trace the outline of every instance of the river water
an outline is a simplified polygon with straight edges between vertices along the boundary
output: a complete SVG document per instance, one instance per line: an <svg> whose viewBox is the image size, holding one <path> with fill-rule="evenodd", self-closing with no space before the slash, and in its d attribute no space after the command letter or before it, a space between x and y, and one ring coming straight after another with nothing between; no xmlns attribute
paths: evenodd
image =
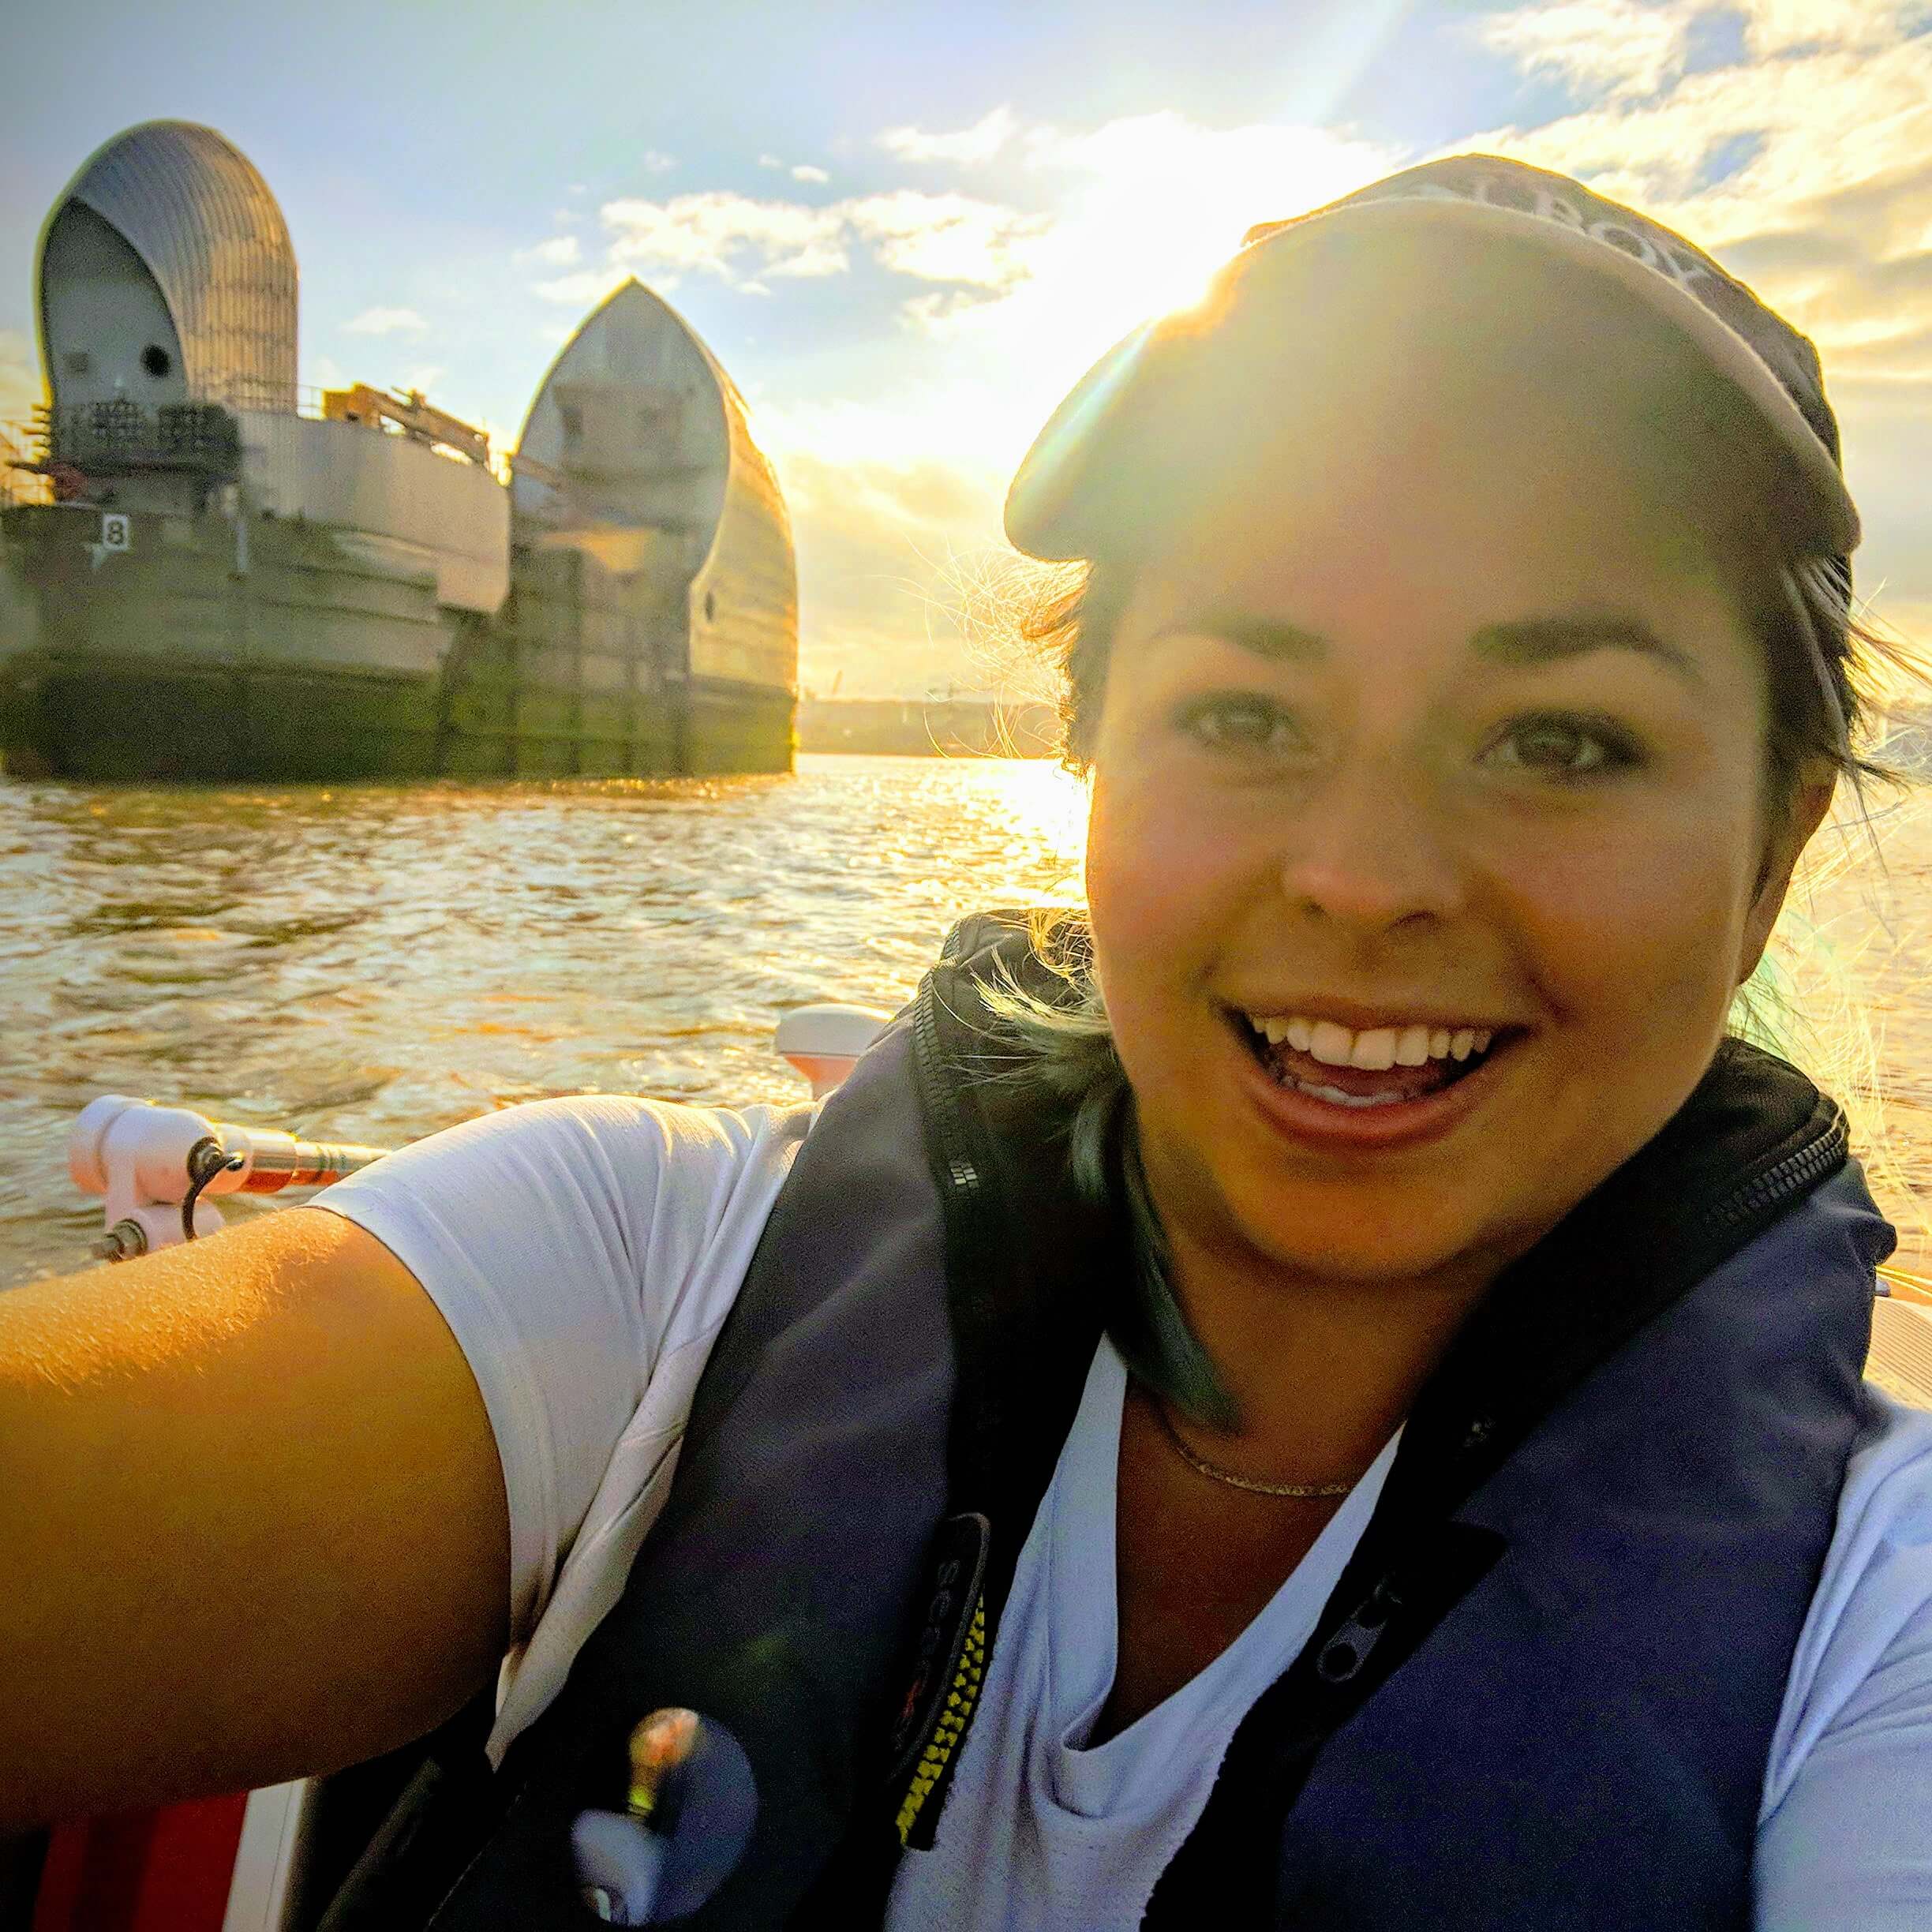
<svg viewBox="0 0 1932 1932"><path fill-rule="evenodd" d="M1067 897L1077 889L1084 796L1075 780L1040 762L803 757L792 777L405 787L113 789L0 781L0 1287L80 1265L100 1228L99 1206L73 1190L64 1168L67 1125L88 1099L110 1091L183 1103L216 1118L284 1127L308 1137L394 1145L490 1109L543 1095L603 1089L732 1103L799 1097L803 1088L769 1048L778 1014L813 999L895 1006L911 992L951 919L966 909ZM1876 859L1863 837L1822 842L1818 877L1793 914L1787 975L1809 1018L1795 1052L1848 1097L1881 1201L1901 1223L1904 1260L1932 1254L1919 1200L1932 1200L1932 992L1918 965L1932 938L1932 814L1913 805L1881 824ZM1874 1098L1869 1038L1885 1075Z"/></svg>

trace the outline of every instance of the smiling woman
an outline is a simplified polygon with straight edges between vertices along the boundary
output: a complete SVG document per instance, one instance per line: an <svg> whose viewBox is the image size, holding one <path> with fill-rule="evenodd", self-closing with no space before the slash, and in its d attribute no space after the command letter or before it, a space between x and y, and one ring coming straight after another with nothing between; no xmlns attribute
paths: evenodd
<svg viewBox="0 0 1932 1932"><path fill-rule="evenodd" d="M1458 237L1421 236L1352 279L1293 339L1296 402L1270 414L1271 433L1134 559L1092 729L1095 792L1088 866L1099 982L1136 1102L1143 1151L1170 1238L1219 1249L1241 1226L1255 1261L1312 1259L1351 1276L1415 1275L1481 1290L1675 1114L1712 1060L1736 987L1756 964L1797 854L1829 799L1829 766L1770 797L1765 657L1720 555L1751 501L1733 450L1668 443L1650 427L1666 398L1696 390L1685 354L1630 300L1591 301L1573 270L1491 245L1480 278L1456 273L1469 249ZM1334 1070L1340 1037L1258 1055L1251 1020L1275 1016L1346 1031L1350 1068ZM1398 1036L1414 1029L1489 1036L1484 1055L1398 1066ZM1231 1059L1256 1105L1234 1108L1204 1070ZM1438 291L1424 312L1395 299L1406 279ZM1285 386L1263 361L1256 386Z"/></svg>
<svg viewBox="0 0 1932 1932"><path fill-rule="evenodd" d="M1863 1383L1877 1265L1891 1249L1830 1099L1726 1027L1837 780L1863 763L1847 559L1859 532L1810 346L1683 240L1559 177L1468 156L1413 170L1249 242L1202 309L1136 333L1061 406L1013 485L1009 530L1032 555L1081 565L1080 591L1041 627L1066 668L1069 747L1092 779L1085 912L965 920L916 998L823 1108L720 1112L594 1096L505 1111L392 1155L285 1220L129 1267L118 1297L69 1282L0 1300L0 1510L62 1471L80 1525L0 1522L33 1587L0 1633L26 1691L0 1713L0 1818L335 1761L399 1742L474 1692L335 1904L329 1926L496 1927L685 1914L705 1926L1094 1927L1896 1929L1924 1923L1932 1882L1932 1422ZM192 1593L155 1549L193 1548Z"/></svg>

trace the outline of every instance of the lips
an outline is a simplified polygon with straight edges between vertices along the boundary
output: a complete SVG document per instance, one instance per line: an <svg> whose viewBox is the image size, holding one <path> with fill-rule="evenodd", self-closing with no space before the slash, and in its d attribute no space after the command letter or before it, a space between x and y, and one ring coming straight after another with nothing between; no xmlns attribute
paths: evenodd
<svg viewBox="0 0 1932 1932"><path fill-rule="evenodd" d="M1482 1066L1508 1036L1507 1032L1462 1028L1454 1033L1455 1051L1446 1050L1403 1064L1389 1064L1387 1055L1376 1050L1376 1033L1357 1035L1357 1050L1351 1056L1345 1050L1348 1042L1316 1035L1311 1045L1297 1044L1310 1032L1307 1025L1259 1027L1251 1016L1236 1014L1230 1020L1245 1049L1279 1085L1341 1109L1361 1110L1427 1098L1453 1086ZM1322 1031L1337 1035L1345 1030L1329 1025Z"/></svg>
<svg viewBox="0 0 1932 1932"><path fill-rule="evenodd" d="M1240 1046L1250 1100L1275 1134L1307 1151L1350 1160L1421 1145L1448 1136L1479 1106L1496 1082L1526 1029L1507 1025L1494 1028L1488 1050L1462 1061L1432 1059L1422 1065L1372 1069L1334 1065L1255 1031L1245 1011L1227 1010L1224 1015Z"/></svg>

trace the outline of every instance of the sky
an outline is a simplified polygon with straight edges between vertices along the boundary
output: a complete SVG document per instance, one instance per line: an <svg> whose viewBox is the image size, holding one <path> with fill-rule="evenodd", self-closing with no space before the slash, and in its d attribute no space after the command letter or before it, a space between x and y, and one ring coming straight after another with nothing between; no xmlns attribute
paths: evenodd
<svg viewBox="0 0 1932 1932"><path fill-rule="evenodd" d="M413 387L511 445L544 371L590 305L634 274L677 307L737 381L787 495L799 556L803 684L822 694L887 696L1015 682L1015 658L994 614L1013 580L998 524L1005 483L1042 421L1088 365L1145 316L1189 301L1253 222L1287 217L1433 154L1477 150L1519 155L1641 206L1705 246L1818 343L1867 533L1858 580L1878 618L1932 645L1932 0L1548 0L1498 7L1455 0L1066 4L602 4L338 1L326 9L197 0L162 8L91 0L84 34L58 8L0 7L0 421L24 417L39 395L30 276L37 230L67 181L100 141L150 118L205 122L247 153L282 203L301 268L301 380Z"/></svg>

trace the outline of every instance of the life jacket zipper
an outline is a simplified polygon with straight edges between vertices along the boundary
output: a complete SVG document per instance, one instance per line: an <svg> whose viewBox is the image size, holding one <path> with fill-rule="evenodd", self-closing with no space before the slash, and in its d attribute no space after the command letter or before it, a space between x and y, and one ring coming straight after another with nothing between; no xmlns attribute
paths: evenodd
<svg viewBox="0 0 1932 1932"><path fill-rule="evenodd" d="M952 1084L944 1076L942 1050L938 1037L937 997L931 974L927 974L915 1000L912 1028L915 1062L937 1143L938 1176L949 1193L949 1208L964 1208L975 1201L983 1188L980 1163L975 1159L968 1130Z"/></svg>
<svg viewBox="0 0 1932 1932"><path fill-rule="evenodd" d="M1829 1124L1822 1133L1747 1182L1705 1212L1701 1222L1708 1231L1721 1231L1810 1188L1843 1163L1849 1151L1848 1130L1844 1114L1834 1109Z"/></svg>

